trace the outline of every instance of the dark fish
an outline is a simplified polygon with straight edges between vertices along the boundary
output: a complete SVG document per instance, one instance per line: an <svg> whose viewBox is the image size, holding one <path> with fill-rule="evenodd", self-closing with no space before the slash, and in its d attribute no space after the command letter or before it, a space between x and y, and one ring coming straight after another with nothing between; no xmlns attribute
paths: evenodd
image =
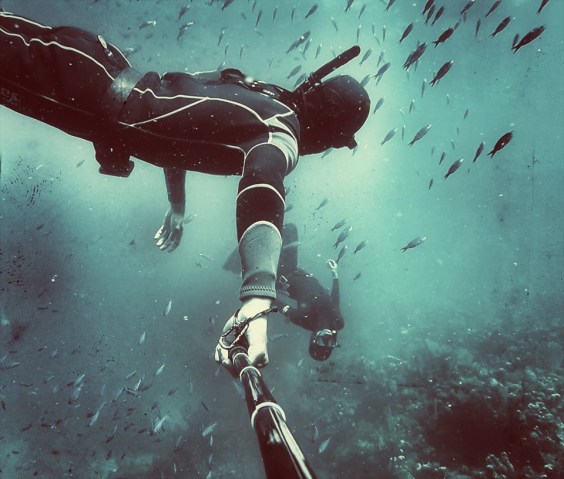
<svg viewBox="0 0 564 479"><path fill-rule="evenodd" d="M381 145L383 145L394 137L397 132L397 128L394 128L387 133L385 137L381 143Z"/></svg>
<svg viewBox="0 0 564 479"><path fill-rule="evenodd" d="M543 8L545 7L549 0L542 0L541 4L538 10L537 9L537 14L540 14Z"/></svg>
<svg viewBox="0 0 564 479"><path fill-rule="evenodd" d="M516 52L521 48L527 44L534 40L542 34L545 29L544 25L535 28L527 33L523 37L512 49Z"/></svg>
<svg viewBox="0 0 564 479"><path fill-rule="evenodd" d="M76 166L77 168L83 165L85 161L86 160L82 160L76 164Z"/></svg>
<svg viewBox="0 0 564 479"><path fill-rule="evenodd" d="M338 237L334 245L332 246L336 249L338 245L345 240L346 240L352 230L352 226L348 226L350 227L342 231Z"/></svg>
<svg viewBox="0 0 564 479"><path fill-rule="evenodd" d="M234 0L225 0L221 10L223 11L225 9L232 4Z"/></svg>
<svg viewBox="0 0 564 479"><path fill-rule="evenodd" d="M272 21L274 22L276 18L278 10L278 6L275 6L274 10L273 11Z"/></svg>
<svg viewBox="0 0 564 479"><path fill-rule="evenodd" d="M407 113L411 113L415 108L415 99L411 99L413 100L410 103L409 112Z"/></svg>
<svg viewBox="0 0 564 479"><path fill-rule="evenodd" d="M433 6L434 2L434 0L427 0L427 1L422 12L422 16L423 15Z"/></svg>
<svg viewBox="0 0 564 479"><path fill-rule="evenodd" d="M479 18L476 23L475 32L475 37L476 39L480 28L481 22Z"/></svg>
<svg viewBox="0 0 564 479"><path fill-rule="evenodd" d="M401 249L402 252L404 252L408 249L410 249L418 246L423 243L426 239L426 237L424 236L422 237L418 237L411 241L405 246L402 248Z"/></svg>
<svg viewBox="0 0 564 479"><path fill-rule="evenodd" d="M361 278L362 274L360 271L359 273L357 273L353 279L353 281L355 281Z"/></svg>
<svg viewBox="0 0 564 479"><path fill-rule="evenodd" d="M385 9L385 11L389 11L389 10L391 7L395 2L395 0L389 0L389 1Z"/></svg>
<svg viewBox="0 0 564 479"><path fill-rule="evenodd" d="M432 125L430 124L426 126L421 128L416 134L412 140L409 144L411 147L414 143L418 141L426 135L430 129Z"/></svg>
<svg viewBox="0 0 564 479"><path fill-rule="evenodd" d="M463 117L464 121L468 116L469 112L469 109L466 109Z"/></svg>
<svg viewBox="0 0 564 479"><path fill-rule="evenodd" d="M338 256L336 260L336 263L340 263L339 262L342 258L346 252L348 247L349 246L345 244L341 249L339 252Z"/></svg>
<svg viewBox="0 0 564 479"><path fill-rule="evenodd" d="M446 152L442 152L441 157L440 155L439 165L443 162L446 156Z"/></svg>
<svg viewBox="0 0 564 479"><path fill-rule="evenodd" d="M431 80L430 84L432 87L436 83L446 75L452 66L453 62L454 61L451 61L444 63L440 68L434 78Z"/></svg>
<svg viewBox="0 0 564 479"><path fill-rule="evenodd" d="M404 124L402 127L402 140L403 142L405 135L405 131L406 127Z"/></svg>
<svg viewBox="0 0 564 479"><path fill-rule="evenodd" d="M322 44L319 44L316 50L315 58L317 59L322 48Z"/></svg>
<svg viewBox="0 0 564 479"><path fill-rule="evenodd" d="M460 13L460 15L464 15L474 4L475 0L469 0L463 8Z"/></svg>
<svg viewBox="0 0 564 479"><path fill-rule="evenodd" d="M260 10L259 11L257 15L256 23L255 24L255 28L257 27L262 17L263 12L262 9Z"/></svg>
<svg viewBox="0 0 564 479"><path fill-rule="evenodd" d="M496 10L501 3L501 0L496 0L492 5L491 7L485 16L486 18L492 13Z"/></svg>
<svg viewBox="0 0 564 479"><path fill-rule="evenodd" d="M179 28L178 36L177 34L177 40L179 41L184 35L191 26L193 26L193 22L188 22L184 24Z"/></svg>
<svg viewBox="0 0 564 479"><path fill-rule="evenodd" d="M329 200L330 199L324 198L326 199L323 199L316 209L316 211L328 204Z"/></svg>
<svg viewBox="0 0 564 479"><path fill-rule="evenodd" d="M299 73L302 67L303 66L299 65L292 69L292 70L288 76L287 75L286 79L289 79L294 76L298 73Z"/></svg>
<svg viewBox="0 0 564 479"><path fill-rule="evenodd" d="M347 3L346 7L344 11L347 12L351 7L354 2L354 0L348 0Z"/></svg>
<svg viewBox="0 0 564 479"><path fill-rule="evenodd" d="M369 58L372 53L372 49L371 48L366 51L361 60L360 65L361 65Z"/></svg>
<svg viewBox="0 0 564 479"><path fill-rule="evenodd" d="M435 10L435 5L432 5L427 14L426 20L425 20L424 24L427 25L431 18Z"/></svg>
<svg viewBox="0 0 564 479"><path fill-rule="evenodd" d="M373 110L373 114L377 112L380 109L384 102L384 97L381 97L376 104Z"/></svg>
<svg viewBox="0 0 564 479"><path fill-rule="evenodd" d="M359 21L360 19L360 18L366 9L367 4L364 4L361 8L361 9L357 18Z"/></svg>
<svg viewBox="0 0 564 479"><path fill-rule="evenodd" d="M409 54L403 66L404 69L408 70L412 64L418 61L424 53L426 49L427 45L427 43L425 42L419 45L418 45L416 49Z"/></svg>
<svg viewBox="0 0 564 479"><path fill-rule="evenodd" d="M366 246L367 242L367 240L365 240L363 241L357 245L354 251L354 255L355 254L361 250Z"/></svg>
<svg viewBox="0 0 564 479"><path fill-rule="evenodd" d="M426 86L426 79L423 79L422 85L421 88L421 96L422 98L425 92Z"/></svg>
<svg viewBox="0 0 564 479"><path fill-rule="evenodd" d="M336 31L337 33L338 31L338 27L334 18L331 15L331 20L332 24Z"/></svg>
<svg viewBox="0 0 564 479"><path fill-rule="evenodd" d="M298 38L289 48L286 53L288 53L293 50L297 48L308 40L312 32L308 31L307 31Z"/></svg>
<svg viewBox="0 0 564 479"><path fill-rule="evenodd" d="M474 157L473 162L476 162L478 158L481 154L485 146L485 144L486 143L482 142L481 143L477 149L477 150Z"/></svg>
<svg viewBox="0 0 564 479"><path fill-rule="evenodd" d="M293 22L295 16L296 6L293 6L291 13L291 22Z"/></svg>
<svg viewBox="0 0 564 479"><path fill-rule="evenodd" d="M461 165L463 161L462 157L461 159L455 161L449 168L445 176L444 177L445 180L451 175L458 170Z"/></svg>
<svg viewBox="0 0 564 479"><path fill-rule="evenodd" d="M499 138L494 147L488 154L492 159L495 154L496 153L505 147L511 140L513 136L513 132L508 132L501 137Z"/></svg>
<svg viewBox="0 0 564 479"><path fill-rule="evenodd" d="M433 179L431 178L429 182L428 189L430 190L433 184Z"/></svg>
<svg viewBox="0 0 564 479"><path fill-rule="evenodd" d="M178 17L178 19L181 19L189 9L191 7L188 5L184 5L186 6L182 6L179 10Z"/></svg>
<svg viewBox="0 0 564 479"><path fill-rule="evenodd" d="M510 22L511 18L508 16L509 17L505 17L498 25L495 30L491 35L492 38L505 29Z"/></svg>
<svg viewBox="0 0 564 479"><path fill-rule="evenodd" d="M376 64L377 68L383 60L384 59L385 51L382 51L380 55L379 56L377 63L377 66Z"/></svg>
<svg viewBox="0 0 564 479"><path fill-rule="evenodd" d="M398 43L400 43L412 32L414 25L414 23L410 23L405 29Z"/></svg>
<svg viewBox="0 0 564 479"><path fill-rule="evenodd" d="M385 41L386 33L386 26L384 26L382 30L382 39L383 43Z"/></svg>
<svg viewBox="0 0 564 479"><path fill-rule="evenodd" d="M437 12L433 21L431 25L433 26L438 20L441 17L445 10L443 6L441 6Z"/></svg>
<svg viewBox="0 0 564 479"><path fill-rule="evenodd" d="M339 229L345 225L347 220L345 219L343 219L341 220L335 224L331 230L331 231L335 231L335 230Z"/></svg>
<svg viewBox="0 0 564 479"><path fill-rule="evenodd" d="M306 19L315 13L318 8L318 4L314 4L307 13L305 17L305 19Z"/></svg>
<svg viewBox="0 0 564 479"><path fill-rule="evenodd" d="M375 79L377 79L377 83L379 82L383 75L390 67L391 63L389 62L388 62L383 65L382 66L374 76Z"/></svg>
<svg viewBox="0 0 564 479"><path fill-rule="evenodd" d="M455 29L453 27L449 27L447 30L443 31L440 35L436 40L432 42L435 46L435 49L439 43L442 43L446 41L453 34Z"/></svg>
<svg viewBox="0 0 564 479"><path fill-rule="evenodd" d="M219 35L218 40L217 46L219 46L224 36L225 32L225 31L226 30L222 29Z"/></svg>

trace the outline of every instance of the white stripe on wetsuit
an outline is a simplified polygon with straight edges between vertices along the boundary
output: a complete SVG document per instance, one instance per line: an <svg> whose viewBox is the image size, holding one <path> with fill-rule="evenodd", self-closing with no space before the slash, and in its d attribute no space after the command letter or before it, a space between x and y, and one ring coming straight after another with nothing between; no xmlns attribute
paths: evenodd
<svg viewBox="0 0 564 479"><path fill-rule="evenodd" d="M284 199L275 187L269 184L265 183L260 183L258 184L250 185L239 192L237 196L237 201L241 195L247 191L252 189L259 188L265 188L274 191L278 197L279 197L282 202L282 203L285 207L285 201Z"/></svg>

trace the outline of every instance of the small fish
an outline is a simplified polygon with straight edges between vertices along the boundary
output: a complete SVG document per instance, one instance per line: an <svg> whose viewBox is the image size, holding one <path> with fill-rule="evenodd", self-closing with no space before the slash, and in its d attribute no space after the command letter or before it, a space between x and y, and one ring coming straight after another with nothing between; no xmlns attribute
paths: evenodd
<svg viewBox="0 0 564 479"><path fill-rule="evenodd" d="M347 4L344 11L347 12L348 12L354 2L354 0L348 0L347 3Z"/></svg>
<svg viewBox="0 0 564 479"><path fill-rule="evenodd" d="M387 32L386 26L383 26L382 31L382 42L386 41L385 40L386 34L386 30Z"/></svg>
<svg viewBox="0 0 564 479"><path fill-rule="evenodd" d="M433 6L434 2L434 0L427 0L427 1L421 14L423 15Z"/></svg>
<svg viewBox="0 0 564 479"><path fill-rule="evenodd" d="M406 125L402 125L402 131L401 138L402 136L402 141L404 141L405 135Z"/></svg>
<svg viewBox="0 0 564 479"><path fill-rule="evenodd" d="M431 80L430 85L433 86L446 75L452 66L453 65L453 61L449 61L449 62L444 63L440 68L434 78Z"/></svg>
<svg viewBox="0 0 564 479"><path fill-rule="evenodd" d="M325 200L324 198L316 209L316 211L328 204L329 200L330 199L325 198Z"/></svg>
<svg viewBox="0 0 564 479"><path fill-rule="evenodd" d="M385 72L390 68L391 64L392 63L388 62L381 66L380 68L374 76L374 77L377 81L377 85Z"/></svg>
<svg viewBox="0 0 564 479"><path fill-rule="evenodd" d="M286 53L288 53L293 50L297 48L308 40L312 32L308 31L307 31L298 38L289 48Z"/></svg>
<svg viewBox="0 0 564 479"><path fill-rule="evenodd" d="M432 5L427 14L426 20L425 20L424 24L427 25L431 18L435 10L435 5Z"/></svg>
<svg viewBox="0 0 564 479"><path fill-rule="evenodd" d="M451 175L458 170L461 165L463 161L462 157L461 159L455 161L449 168L447 172L444 177L444 181L445 180Z"/></svg>
<svg viewBox="0 0 564 479"><path fill-rule="evenodd" d="M331 438L330 436L329 438L325 439L320 445L318 450L320 454L324 452L327 448L330 442Z"/></svg>
<svg viewBox="0 0 564 479"><path fill-rule="evenodd" d="M185 34L192 25L193 27L193 22L188 22L180 26L179 31L177 35L177 41L179 41Z"/></svg>
<svg viewBox="0 0 564 479"><path fill-rule="evenodd" d="M426 237L424 236L422 237L418 237L409 242L405 247L401 248L401 251L404 252L408 249L414 248L414 247L418 246L426 240Z"/></svg>
<svg viewBox="0 0 564 479"><path fill-rule="evenodd" d="M413 100L410 103L409 112L407 113L411 113L415 108L415 99L411 99Z"/></svg>
<svg viewBox="0 0 564 479"><path fill-rule="evenodd" d="M277 15L278 10L278 6L276 5L273 11L272 20L274 23Z"/></svg>
<svg viewBox="0 0 564 479"><path fill-rule="evenodd" d="M140 337L138 341L138 344L141 345L145 342L146 336L146 332L143 332Z"/></svg>
<svg viewBox="0 0 564 479"><path fill-rule="evenodd" d="M83 165L85 161L86 160L82 160L80 161L76 164L76 166L77 168Z"/></svg>
<svg viewBox="0 0 564 479"><path fill-rule="evenodd" d="M354 255L355 254L361 250L366 246L367 242L367 240L365 240L363 241L357 245L354 251Z"/></svg>
<svg viewBox="0 0 564 479"><path fill-rule="evenodd" d="M259 11L257 15L256 23L255 24L255 28L257 27L262 17L263 13L262 9L260 10Z"/></svg>
<svg viewBox="0 0 564 479"><path fill-rule="evenodd" d="M179 9L178 18L179 20L186 14L190 7L190 5L187 5L183 6Z"/></svg>
<svg viewBox="0 0 564 479"><path fill-rule="evenodd" d="M359 39L361 30L361 26L360 24L357 28L356 37L356 43L359 43Z"/></svg>
<svg viewBox="0 0 564 479"><path fill-rule="evenodd" d="M463 8L460 13L460 15L464 15L474 4L475 0L469 0Z"/></svg>
<svg viewBox="0 0 564 479"><path fill-rule="evenodd" d="M332 16L330 17L333 27L334 27L336 32L340 31L338 30L338 26L334 18Z"/></svg>
<svg viewBox="0 0 564 479"><path fill-rule="evenodd" d="M451 37L455 30L453 27L449 27L449 28L442 32L436 41L431 42L435 45L435 49L436 48L438 44L445 42L447 39Z"/></svg>
<svg viewBox="0 0 564 479"><path fill-rule="evenodd" d="M168 415L166 415L161 418L155 421L152 425L150 429L150 435L153 435L157 433L161 430L163 426L165 421L168 419Z"/></svg>
<svg viewBox="0 0 564 479"><path fill-rule="evenodd" d="M410 23L405 29L398 43L400 43L412 32L414 25L414 23Z"/></svg>
<svg viewBox="0 0 564 479"><path fill-rule="evenodd" d="M269 343L278 341L279 340L288 337L288 334L286 333L278 333L268 337L268 341Z"/></svg>
<svg viewBox="0 0 564 479"><path fill-rule="evenodd" d="M21 430L21 432L23 432L27 431L31 428L33 424L31 423L29 423L25 425Z"/></svg>
<svg viewBox="0 0 564 479"><path fill-rule="evenodd" d="M314 4L309 10L306 15L304 19L306 19L308 18L316 12L318 8L318 4Z"/></svg>
<svg viewBox="0 0 564 479"><path fill-rule="evenodd" d="M364 4L361 8L358 16L357 18L359 21L361 17L365 11L367 6L367 4Z"/></svg>
<svg viewBox="0 0 564 479"><path fill-rule="evenodd" d="M515 48L519 41L520 36L518 32L514 37L512 44L512 49L516 49Z"/></svg>
<svg viewBox="0 0 564 479"><path fill-rule="evenodd" d="M372 53L372 49L370 47L365 53L362 58L360 62L360 66L361 65L369 58Z"/></svg>
<svg viewBox="0 0 564 479"><path fill-rule="evenodd" d="M485 16L486 18L498 8L501 3L502 0L496 0L492 5L488 12L487 12Z"/></svg>
<svg viewBox="0 0 564 479"><path fill-rule="evenodd" d="M159 367L158 367L154 374L154 376L157 376L161 374L164 369L165 365L165 363L164 363Z"/></svg>
<svg viewBox="0 0 564 479"><path fill-rule="evenodd" d="M492 38L494 37L498 34L505 29L510 22L511 21L511 17L507 16L499 23L494 32L490 35Z"/></svg>
<svg viewBox="0 0 564 479"><path fill-rule="evenodd" d="M374 114L375 113L380 109L383 104L385 100L384 97L381 97L376 104L374 108L372 113Z"/></svg>
<svg viewBox="0 0 564 479"><path fill-rule="evenodd" d="M223 11L225 9L232 4L234 0L225 0L221 10Z"/></svg>
<svg viewBox="0 0 564 479"><path fill-rule="evenodd" d="M389 11L389 10L391 7L395 2L395 0L389 0L387 5L385 9L385 11Z"/></svg>
<svg viewBox="0 0 564 479"><path fill-rule="evenodd" d="M291 22L293 22L295 16L296 6L294 5L291 12Z"/></svg>
<svg viewBox="0 0 564 479"><path fill-rule="evenodd" d="M319 439L319 431L316 424L314 423L313 422L312 437L312 442L316 443L315 442Z"/></svg>
<svg viewBox="0 0 564 479"><path fill-rule="evenodd" d="M299 359L296 365L297 367L301 367L303 365L304 359L303 357Z"/></svg>
<svg viewBox="0 0 564 479"><path fill-rule="evenodd" d="M167 394L168 396L172 396L173 395L177 392L177 388L172 388L174 389L169 390Z"/></svg>
<svg viewBox="0 0 564 479"><path fill-rule="evenodd" d="M463 118L464 120L468 117L469 111L468 107L465 111Z"/></svg>
<svg viewBox="0 0 564 479"><path fill-rule="evenodd" d="M221 42L224 37L225 31L226 30L222 29L219 35L218 40L217 46L219 46Z"/></svg>
<svg viewBox="0 0 564 479"><path fill-rule="evenodd" d="M441 6L438 10L432 23L431 24L432 27L438 20L441 17L445 10L444 6Z"/></svg>
<svg viewBox="0 0 564 479"><path fill-rule="evenodd" d="M334 225L331 229L331 231L334 231L341 228L345 225L347 220L346 219L342 219Z"/></svg>
<svg viewBox="0 0 564 479"><path fill-rule="evenodd" d="M537 9L537 14L540 14L544 7L545 7L549 0L542 0L541 4L538 10Z"/></svg>
<svg viewBox="0 0 564 479"><path fill-rule="evenodd" d="M338 245L345 240L346 240L352 230L352 226L348 226L350 227L342 231L338 237L334 245L333 244L333 248L337 248Z"/></svg>
<svg viewBox="0 0 564 479"><path fill-rule="evenodd" d="M387 133L385 137L381 143L381 145L383 145L394 137L397 132L397 128L394 128Z"/></svg>
<svg viewBox="0 0 564 479"><path fill-rule="evenodd" d="M429 131L432 125L430 124L426 126L421 128L416 134L409 144L409 146L411 146L425 136Z"/></svg>
<svg viewBox="0 0 564 479"><path fill-rule="evenodd" d="M534 40L542 34L545 30L545 26L540 26L533 29L523 36L523 37L512 49L515 53L521 48Z"/></svg>
<svg viewBox="0 0 564 479"><path fill-rule="evenodd" d="M429 182L428 189L429 190L430 190L433 184L433 179L431 178Z"/></svg>
<svg viewBox="0 0 564 479"><path fill-rule="evenodd" d="M367 74L360 82L361 86L365 87L368 83L372 76L371 74Z"/></svg>
<svg viewBox="0 0 564 479"><path fill-rule="evenodd" d="M415 63L419 60L426 50L427 46L426 42L419 44L416 49L409 54L408 57L404 63L403 68L407 70Z"/></svg>
<svg viewBox="0 0 564 479"><path fill-rule="evenodd" d="M172 306L172 300L169 300L169 301L166 306L163 313L163 316L168 316L171 310Z"/></svg>
<svg viewBox="0 0 564 479"><path fill-rule="evenodd" d="M125 376L125 381L127 381L137 374L137 370L134 370L132 371Z"/></svg>
<svg viewBox="0 0 564 479"><path fill-rule="evenodd" d="M338 256L336 262L336 263L340 263L339 262L345 254L348 248L348 245L345 244L341 249L338 254Z"/></svg>
<svg viewBox="0 0 564 479"><path fill-rule="evenodd" d="M206 412L209 412L210 411L209 408L204 401L201 401L201 404L203 408L204 408Z"/></svg>
<svg viewBox="0 0 564 479"><path fill-rule="evenodd" d="M478 33L480 29L481 21L482 20L478 19L476 24L475 31L475 38L477 38Z"/></svg>
<svg viewBox="0 0 564 479"><path fill-rule="evenodd" d="M353 279L353 281L355 281L361 278L362 274L360 271L359 273L357 273Z"/></svg>
<svg viewBox="0 0 564 479"><path fill-rule="evenodd" d="M214 431L218 423L216 422L214 422L203 429L202 433L202 437L205 437L210 434Z"/></svg>
<svg viewBox="0 0 564 479"><path fill-rule="evenodd" d="M320 53L322 48L322 44L320 43L317 48L316 50L315 57L317 59Z"/></svg>
<svg viewBox="0 0 564 479"><path fill-rule="evenodd" d="M498 139L494 147L488 154L492 159L495 154L496 153L505 147L511 140L513 136L513 132L508 132Z"/></svg>
<svg viewBox="0 0 564 479"><path fill-rule="evenodd" d="M481 142L481 143L477 149L477 150L474 157L473 162L477 162L476 161L481 154L485 146L485 142Z"/></svg>
<svg viewBox="0 0 564 479"><path fill-rule="evenodd" d="M378 67L383 60L384 58L385 52L386 51L382 50L381 54L380 54L378 59L377 64L376 66Z"/></svg>
<svg viewBox="0 0 564 479"><path fill-rule="evenodd" d="M139 29L141 29L145 28L149 26L155 26L156 24L156 20L150 20L146 21L139 26Z"/></svg>
<svg viewBox="0 0 564 479"><path fill-rule="evenodd" d="M298 73L299 73L303 66L299 65L292 69L292 70L288 76L287 75L286 79L289 79L294 76Z"/></svg>

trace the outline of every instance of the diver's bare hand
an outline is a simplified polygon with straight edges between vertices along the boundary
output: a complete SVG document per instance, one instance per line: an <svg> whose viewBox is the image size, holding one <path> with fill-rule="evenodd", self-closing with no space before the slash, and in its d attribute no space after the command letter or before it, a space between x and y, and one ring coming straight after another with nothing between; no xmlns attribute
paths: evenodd
<svg viewBox="0 0 564 479"><path fill-rule="evenodd" d="M182 238L183 232L184 212L184 208L175 208L172 204L166 213L162 226L157 231L154 237L156 241L156 246L163 250L170 252L174 251L178 246Z"/></svg>
<svg viewBox="0 0 564 479"><path fill-rule="evenodd" d="M334 277L337 277L338 273L338 266L336 262L332 259L328 259L326 263L331 270Z"/></svg>
<svg viewBox="0 0 564 479"><path fill-rule="evenodd" d="M269 361L267 346L267 316L263 315L250 322L244 338L248 346L248 355L252 363L258 367L263 367L267 365ZM272 300L268 298L256 297L245 300L241 308L238 313L237 318L240 322L244 319L253 317L257 314L270 308ZM222 364L231 372L233 372L233 366L229 356L229 351L225 349L218 343L215 350L215 361ZM236 318L234 314L226 323L223 329L222 335L232 327Z"/></svg>

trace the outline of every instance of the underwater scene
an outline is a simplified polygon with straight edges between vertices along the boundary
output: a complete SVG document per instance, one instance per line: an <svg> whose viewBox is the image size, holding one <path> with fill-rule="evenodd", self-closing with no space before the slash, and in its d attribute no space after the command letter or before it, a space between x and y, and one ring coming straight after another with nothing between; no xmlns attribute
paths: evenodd
<svg viewBox="0 0 564 479"><path fill-rule="evenodd" d="M281 252L294 251L304 277L317 279L321 296L330 297L338 274L340 321L327 357L312 356L312 332L279 310L268 317L268 365L260 371L315 477L373 479L558 479L564 474L564 1L555 0L0 0L1 9L42 25L78 27L117 47L138 72L213 72L235 68L247 77L294 91L315 71L357 44L351 59L329 75L350 75L366 89L370 102L367 120L354 136L357 144L301 156L294 170L284 178L284 226L293 225ZM236 202L240 176L187 171L182 241L174 251L160 250L154 238L170 206L162 168L132 156L135 167L128 178L100 174L93 144L10 108L11 94L1 87L0 118L0 479L162 479L166 478L255 479L267 477L240 381L213 358L224 324L240 306L241 272L237 249ZM291 288L280 283L279 298L291 297Z"/></svg>

